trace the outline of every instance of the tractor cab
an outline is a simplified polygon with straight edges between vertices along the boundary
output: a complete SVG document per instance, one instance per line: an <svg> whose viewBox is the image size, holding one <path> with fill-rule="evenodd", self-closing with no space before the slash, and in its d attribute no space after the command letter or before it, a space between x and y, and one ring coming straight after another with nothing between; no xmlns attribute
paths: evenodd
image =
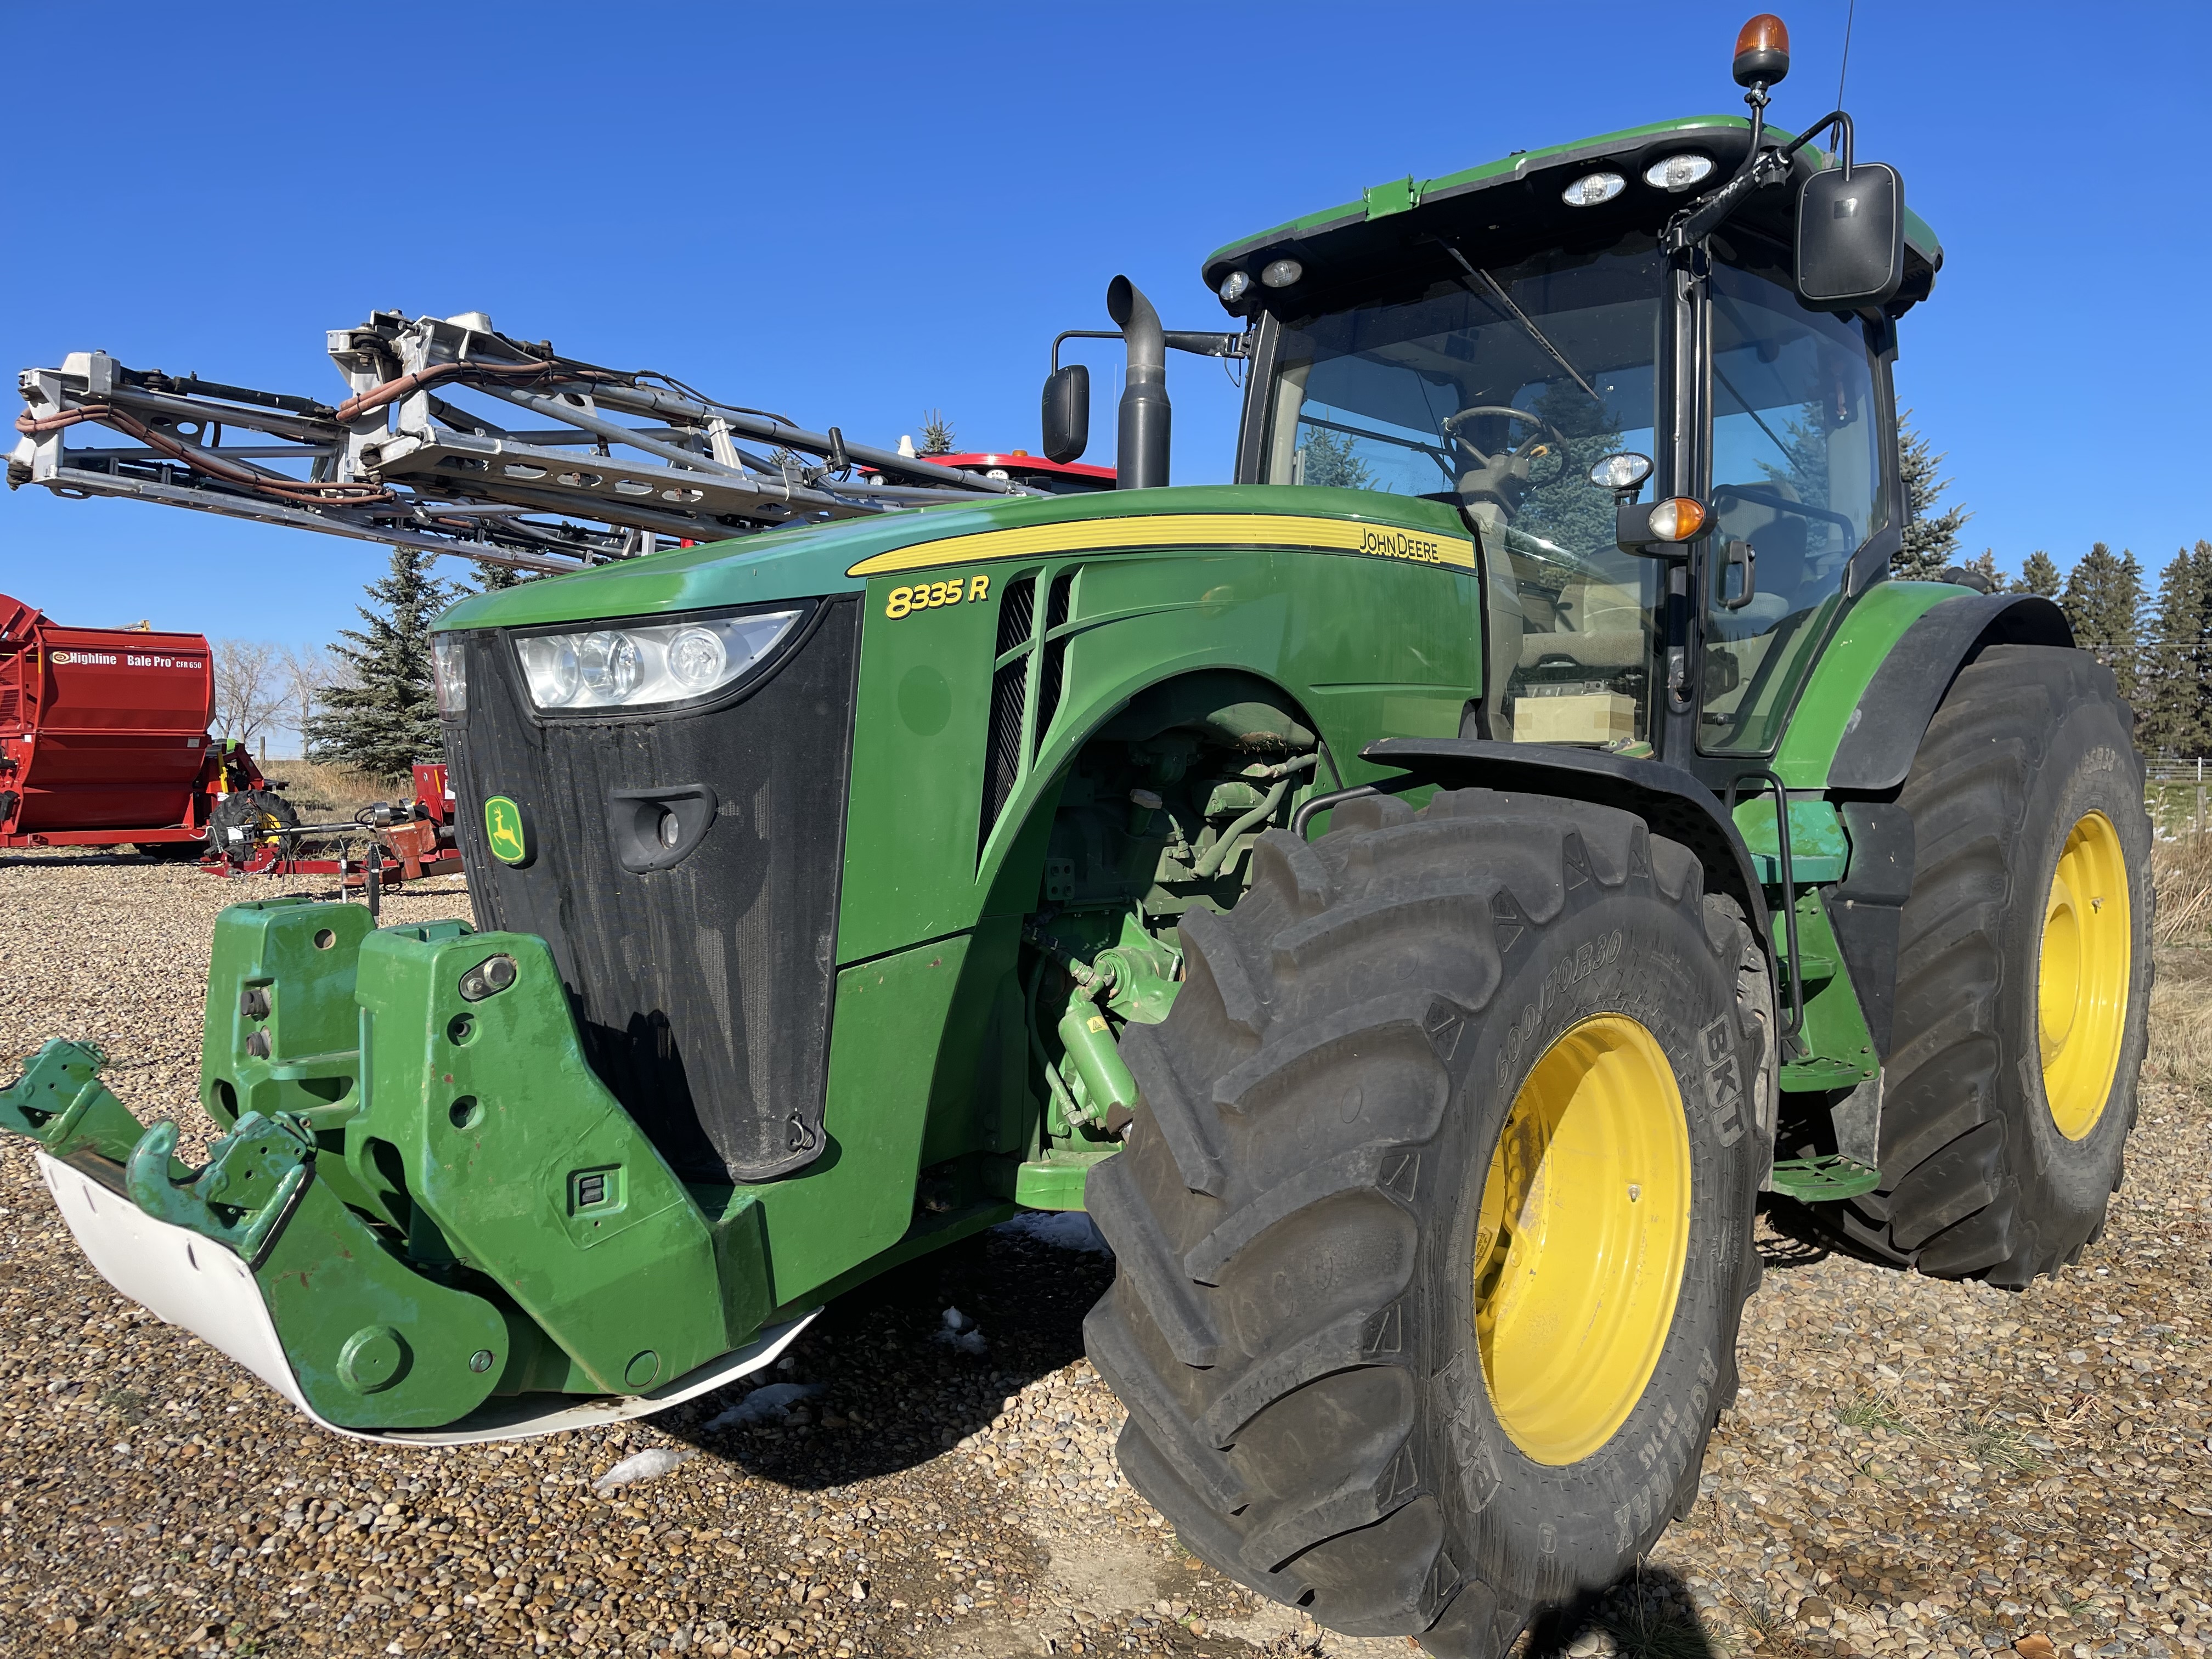
<svg viewBox="0 0 2212 1659"><path fill-rule="evenodd" d="M1693 118L1535 152L1441 179L1376 185L1355 202L1230 245L1207 259L1205 276L1231 313L1247 319L1253 363L1237 465L1239 482L1379 491L1454 504L1480 538L1487 579L1484 736L1654 753L1699 769L1697 757L1755 757L1774 750L1794 694L1849 598L1885 574L1904 519L1889 375L1896 317L1928 292L1942 256L1932 235L1889 194L1901 241L1888 293L1846 308L1807 301L1796 217L1807 180L1833 169L1837 159L1768 131L1765 161L1754 118ZM1860 163L1855 178L1894 186L1890 170Z"/></svg>

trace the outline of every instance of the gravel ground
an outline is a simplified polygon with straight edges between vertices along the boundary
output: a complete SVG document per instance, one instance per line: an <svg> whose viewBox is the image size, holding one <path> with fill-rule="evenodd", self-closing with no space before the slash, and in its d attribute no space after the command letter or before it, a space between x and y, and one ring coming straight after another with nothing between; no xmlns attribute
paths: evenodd
<svg viewBox="0 0 2212 1659"><path fill-rule="evenodd" d="M1111 1267L1048 1227L1002 1229L839 1303L795 1346L765 1395L742 1385L637 1424L513 1445L405 1453L319 1434L228 1360L119 1301L80 1261L23 1151L0 1153L0 1316L18 1335L0 1353L0 1651L49 1654L708 1653L944 1656L1060 1654L1407 1656L1406 1643L1338 1638L1210 1577L1116 1474L1110 1452L1121 1412L1081 1357L1079 1320ZM1745 1323L1742 1396L1717 1431L1699 1503L1633 1581L1531 1633L1531 1656L1980 1654L2040 1636L2078 1656L2203 1652L2211 1620L2211 1176L2205 1097L2191 1071L2149 1085L2125 1188L2105 1238L2061 1278L2018 1295L1908 1278L1831 1251L1802 1217L1778 1209L1761 1226L1768 1277ZM259 888L119 857L0 858L0 1070L53 1034L100 1041L125 1103L205 1133L192 1098L209 926L216 909ZM2159 1030L2201 1030L2212 994L2212 954L2179 951L2164 964ZM466 911L459 882L436 881L391 901L394 921ZM593 1483L643 1452L663 1473L615 1487Z"/></svg>

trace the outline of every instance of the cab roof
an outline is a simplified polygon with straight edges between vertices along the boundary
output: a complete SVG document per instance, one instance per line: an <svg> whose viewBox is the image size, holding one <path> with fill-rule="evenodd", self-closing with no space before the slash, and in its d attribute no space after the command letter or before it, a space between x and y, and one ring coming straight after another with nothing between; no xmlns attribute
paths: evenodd
<svg viewBox="0 0 2212 1659"><path fill-rule="evenodd" d="M1380 259L1400 264L1408 252L1441 240L1451 242L1477 264L1492 267L1517 260L1567 236L1599 238L1657 229L1691 197L1645 183L1643 173L1656 161L1687 152L1705 155L1716 163L1711 181L1724 179L1741 162L1749 144L1750 124L1743 116L1705 115L1658 123L1507 156L1492 162L1424 181L1407 177L1367 188L1359 199L1300 217L1219 248L1203 262L1204 280L1216 292L1232 272L1243 270L1255 280L1231 312L1244 315L1262 306L1305 311L1309 297ZM1944 258L1941 245L1929 225L1908 209L1905 215L1906 273L1892 314L1927 296ZM1793 189L1756 192L1731 219L1787 240ZM1601 168L1622 173L1627 187L1611 202L1592 208L1569 207L1560 194L1576 178ZM1285 256L1298 259L1306 273L1286 289L1267 290L1258 279L1266 265ZM1831 165L1831 155L1808 144L1795 159L1791 183ZM1768 135L1786 143L1796 135L1770 125Z"/></svg>

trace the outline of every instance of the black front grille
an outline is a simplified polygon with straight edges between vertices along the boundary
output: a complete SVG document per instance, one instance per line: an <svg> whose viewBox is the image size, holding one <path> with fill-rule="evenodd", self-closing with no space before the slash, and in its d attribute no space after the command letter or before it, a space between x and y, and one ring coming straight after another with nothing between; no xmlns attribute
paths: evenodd
<svg viewBox="0 0 2212 1659"><path fill-rule="evenodd" d="M480 926L538 934L547 939L562 971L594 1069L683 1179L759 1181L804 1166L820 1153L859 629L856 601L824 602L779 664L734 700L697 710L605 720L537 716L525 697L509 638L487 630L471 639L467 720L447 732L465 864ZM697 785L713 793L712 823L690 854L669 868L636 868L637 792L667 792L679 817L703 797L679 793ZM482 803L496 793L522 804L538 845L531 863L520 869L494 860L485 841Z"/></svg>

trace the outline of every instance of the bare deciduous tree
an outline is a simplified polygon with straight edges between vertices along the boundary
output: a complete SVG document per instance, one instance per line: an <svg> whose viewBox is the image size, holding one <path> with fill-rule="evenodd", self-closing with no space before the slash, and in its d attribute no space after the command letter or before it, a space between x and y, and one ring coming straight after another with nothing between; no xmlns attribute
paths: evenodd
<svg viewBox="0 0 2212 1659"><path fill-rule="evenodd" d="M308 721L316 712L320 696L325 687L342 682L350 665L333 659L324 647L312 646L300 648L285 647L281 653L278 667L283 687L283 712L280 725L295 732L304 733Z"/></svg>
<svg viewBox="0 0 2212 1659"><path fill-rule="evenodd" d="M212 723L215 736L252 743L279 721L286 706L286 690L281 672L279 647L267 642L223 638L212 642L215 707Z"/></svg>

